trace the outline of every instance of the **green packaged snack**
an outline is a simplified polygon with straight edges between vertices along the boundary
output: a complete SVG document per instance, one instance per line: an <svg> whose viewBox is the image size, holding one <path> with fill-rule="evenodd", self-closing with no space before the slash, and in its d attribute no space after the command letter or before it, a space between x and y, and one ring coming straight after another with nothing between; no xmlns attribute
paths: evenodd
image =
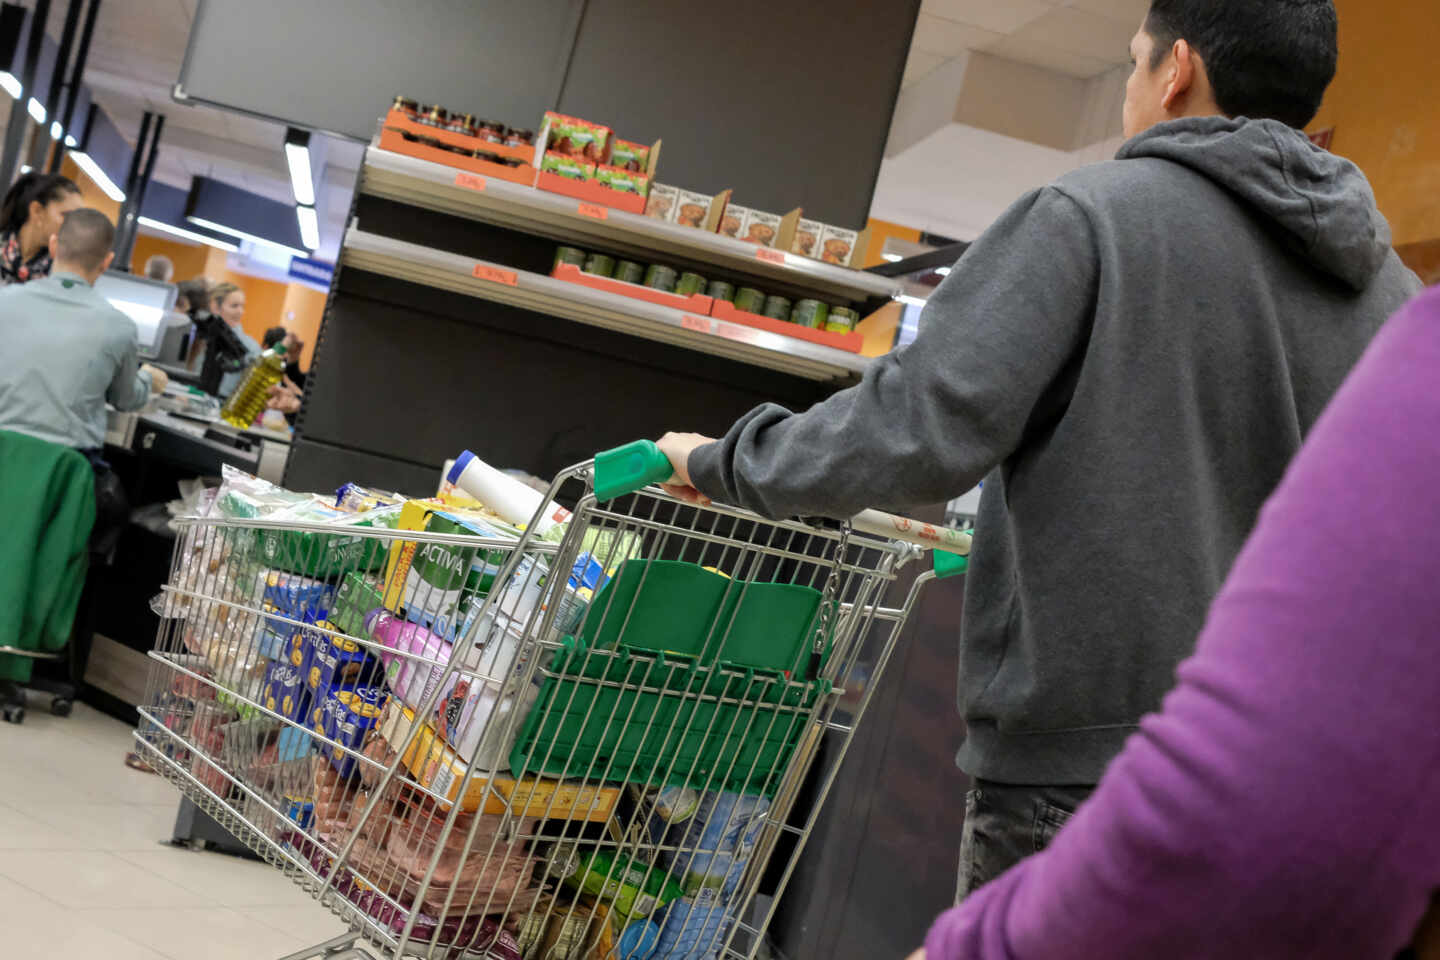
<svg viewBox="0 0 1440 960"><path fill-rule="evenodd" d="M615 270L615 259L600 253L591 253L586 259L582 268L584 272L606 277L613 277Z"/></svg>
<svg viewBox="0 0 1440 960"><path fill-rule="evenodd" d="M596 165L576 157L554 151L547 151L542 160L541 171L576 180L588 180L594 178Z"/></svg>
<svg viewBox="0 0 1440 960"><path fill-rule="evenodd" d="M707 282L703 276L692 272L685 272L680 276L676 286L676 292L681 295L688 296L701 293L705 290Z"/></svg>
<svg viewBox="0 0 1440 960"><path fill-rule="evenodd" d="M667 875L667 871L660 867L647 868L631 859L605 850L596 850L587 854L582 853L559 868L565 874L565 883L573 888L610 904L615 914L624 921L646 916L684 895L684 889Z"/></svg>
<svg viewBox="0 0 1440 960"><path fill-rule="evenodd" d="M644 283L645 273L645 267L637 262L626 260L622 260L615 267L614 278L623 282L639 284Z"/></svg>
<svg viewBox="0 0 1440 960"><path fill-rule="evenodd" d="M351 636L364 638L366 634L364 627L364 618L369 611L383 607L383 595L374 579L354 571L347 573L335 596L330 614L330 621L341 631Z"/></svg>
<svg viewBox="0 0 1440 960"><path fill-rule="evenodd" d="M610 164L616 167L636 172L644 172L648 170L649 158L651 147L615 138L613 142Z"/></svg>
<svg viewBox="0 0 1440 960"><path fill-rule="evenodd" d="M649 178L644 174L609 165L596 166L594 177L596 181L611 189L644 197L649 194Z"/></svg>
<svg viewBox="0 0 1440 960"><path fill-rule="evenodd" d="M777 295L772 295L766 298L763 308L763 315L775 320L789 321L791 310L791 300Z"/></svg>
<svg viewBox="0 0 1440 960"><path fill-rule="evenodd" d="M677 284L677 273L675 268L660 264L651 264L647 270L644 279L645 286L665 292L675 293Z"/></svg>
<svg viewBox="0 0 1440 960"><path fill-rule="evenodd" d="M762 292L754 288L744 287L736 291L734 299L734 306L741 311L758 314L762 312L766 298Z"/></svg>
<svg viewBox="0 0 1440 960"><path fill-rule="evenodd" d="M828 305L820 301L812 299L802 299L795 304L789 319L796 324L814 329L823 329L828 319L829 309Z"/></svg>

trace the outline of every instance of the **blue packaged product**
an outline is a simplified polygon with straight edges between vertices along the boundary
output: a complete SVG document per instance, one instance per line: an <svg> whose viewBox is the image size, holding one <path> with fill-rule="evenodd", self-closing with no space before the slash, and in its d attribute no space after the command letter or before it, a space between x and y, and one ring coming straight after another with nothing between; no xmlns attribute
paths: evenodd
<svg viewBox="0 0 1440 960"><path fill-rule="evenodd" d="M369 687L384 675L380 663L356 642L342 636L333 636L322 631L339 631L330 621L320 621L310 633L310 673L313 677L313 689L319 696L330 690L357 687Z"/></svg>
<svg viewBox="0 0 1440 960"><path fill-rule="evenodd" d="M287 794L284 799L288 802L287 817L302 829L307 829L314 821L314 804L311 800Z"/></svg>
<svg viewBox="0 0 1440 960"><path fill-rule="evenodd" d="M640 919L630 923L619 935L615 954L616 960L648 960L660 940L660 927L649 919Z"/></svg>
<svg viewBox="0 0 1440 960"><path fill-rule="evenodd" d="M740 794L729 791L708 791L697 797L691 813L689 798L676 798L667 805L664 791L652 798L649 830L651 837L679 847L671 860L673 875L682 878L682 886L691 893L703 886L717 888L728 898L742 879L768 813L769 801L761 796ZM662 815L667 806L676 813L689 812L683 820L673 814L668 818Z"/></svg>
<svg viewBox="0 0 1440 960"><path fill-rule="evenodd" d="M301 670L285 660L274 660L267 664L262 686L261 701L266 709L276 712L288 719L300 722L305 722L311 693L304 683L304 675Z"/></svg>
<svg viewBox="0 0 1440 960"><path fill-rule="evenodd" d="M265 616L257 634L257 651L260 656L273 660L283 659L288 651L291 637L296 629L293 625L277 616ZM261 609L266 613L279 613L278 608L268 602L264 602Z"/></svg>
<svg viewBox="0 0 1440 960"><path fill-rule="evenodd" d="M294 574L268 570L263 573L263 600L271 604L282 614L298 619L314 620L323 618L333 602L334 588L325 582Z"/></svg>
<svg viewBox="0 0 1440 960"><path fill-rule="evenodd" d="M319 751L330 759L331 764L342 777L347 777L356 770L358 762L352 752L357 753L362 749L366 739L381 713L382 692L374 688L331 690L322 707L318 732L347 749L342 751L322 740Z"/></svg>
<svg viewBox="0 0 1440 960"><path fill-rule="evenodd" d="M649 960L713 960L720 956L720 948L729 933L730 921L723 904L718 903L718 893L708 888L695 896L674 901L666 909L659 937L654 950L649 955Z"/></svg>
<svg viewBox="0 0 1440 960"><path fill-rule="evenodd" d="M292 762L304 759L309 756L311 744L311 737L306 731L298 727L285 726L280 730L277 740L277 756L280 763Z"/></svg>

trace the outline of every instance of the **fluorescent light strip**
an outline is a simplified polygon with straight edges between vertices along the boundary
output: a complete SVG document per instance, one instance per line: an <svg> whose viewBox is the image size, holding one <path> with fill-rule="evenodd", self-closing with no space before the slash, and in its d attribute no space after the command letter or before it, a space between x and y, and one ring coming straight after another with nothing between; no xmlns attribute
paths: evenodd
<svg viewBox="0 0 1440 960"><path fill-rule="evenodd" d="M303 244L312 251L319 248L320 241L317 212L314 207L301 205L296 207L297 219Z"/></svg>
<svg viewBox="0 0 1440 960"><path fill-rule="evenodd" d="M943 277L949 275L952 269L951 267L943 266L935 269L935 273Z"/></svg>
<svg viewBox="0 0 1440 960"><path fill-rule="evenodd" d="M70 148L78 147L78 142L73 135L66 134L64 138L65 145Z"/></svg>
<svg viewBox="0 0 1440 960"><path fill-rule="evenodd" d="M8 72L0 72L0 87L14 99L19 100L23 93L23 87L19 80L12 74Z"/></svg>
<svg viewBox="0 0 1440 960"><path fill-rule="evenodd" d="M238 245L207 235L185 229L168 223L144 216L140 216L136 220L140 225L186 239L192 240L209 245L228 252L238 252Z"/></svg>
<svg viewBox="0 0 1440 960"><path fill-rule="evenodd" d="M20 174L23 175L31 172L33 168L27 164L22 164L19 169Z"/></svg>
<svg viewBox="0 0 1440 960"><path fill-rule="evenodd" d="M294 196L297 204L313 207L315 203L315 197L309 151L308 146L286 142L285 149Z"/></svg>
<svg viewBox="0 0 1440 960"><path fill-rule="evenodd" d="M32 97L28 100L27 110L37 124L44 124L47 117L47 112L45 107L36 98Z"/></svg>
<svg viewBox="0 0 1440 960"><path fill-rule="evenodd" d="M64 130L59 121L52 121L50 129L50 140L61 140L64 136Z"/></svg>
<svg viewBox="0 0 1440 960"><path fill-rule="evenodd" d="M901 302L910 305L924 307L928 300L908 295L900 295L895 298Z"/></svg>
<svg viewBox="0 0 1440 960"><path fill-rule="evenodd" d="M273 247L303 258L308 257L309 253L272 240L248 233L234 228L193 216L185 218L190 222L206 228L229 234L255 243Z"/></svg>
<svg viewBox="0 0 1440 960"><path fill-rule="evenodd" d="M117 202L124 202L126 198L124 191L115 184L98 164L87 153L76 150L71 151L70 155L81 169L108 197Z"/></svg>

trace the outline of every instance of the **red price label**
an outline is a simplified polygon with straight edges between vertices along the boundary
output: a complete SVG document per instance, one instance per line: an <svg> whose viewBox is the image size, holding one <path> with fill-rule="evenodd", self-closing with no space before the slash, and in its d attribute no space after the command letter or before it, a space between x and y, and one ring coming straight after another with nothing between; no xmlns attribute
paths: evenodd
<svg viewBox="0 0 1440 960"><path fill-rule="evenodd" d="M707 333L711 331L711 320L708 318L686 314L682 316L682 327L689 330Z"/></svg>
<svg viewBox="0 0 1440 960"><path fill-rule="evenodd" d="M720 322L714 324L713 332L725 338L748 343L754 342L759 336L760 332L750 327Z"/></svg>
<svg viewBox="0 0 1440 960"><path fill-rule="evenodd" d="M517 274L513 271L476 263L473 269L473 274L476 278L492 282L513 286L517 286Z"/></svg>
<svg viewBox="0 0 1440 960"><path fill-rule="evenodd" d="M455 186L478 191L482 191L486 189L486 181L485 177L469 173L460 173L455 176L454 184Z"/></svg>
<svg viewBox="0 0 1440 960"><path fill-rule="evenodd" d="M785 253L781 251L763 247L756 248L756 259L763 261L780 265L785 265L787 261Z"/></svg>
<svg viewBox="0 0 1440 960"><path fill-rule="evenodd" d="M608 219L608 208L598 204L588 203L580 203L578 207L578 214L599 220L604 220Z"/></svg>

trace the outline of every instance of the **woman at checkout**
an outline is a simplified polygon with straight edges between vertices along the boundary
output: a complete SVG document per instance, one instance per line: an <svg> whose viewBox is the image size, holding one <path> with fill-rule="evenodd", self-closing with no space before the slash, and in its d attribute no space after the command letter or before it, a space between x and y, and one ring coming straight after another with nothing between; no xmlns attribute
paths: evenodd
<svg viewBox="0 0 1440 960"><path fill-rule="evenodd" d="M50 238L58 232L66 214L84 206L77 184L64 176L31 172L23 175L11 186L0 206L0 286L26 282L48 276L51 270L52 261L49 245Z"/></svg>
<svg viewBox="0 0 1440 960"><path fill-rule="evenodd" d="M247 357L239 370L226 374L221 378L218 393L221 398L228 398L239 385L250 365L261 353L260 344L244 331L242 325L246 303L245 292L234 283L220 283L210 291L210 310L228 325L247 351Z"/></svg>

